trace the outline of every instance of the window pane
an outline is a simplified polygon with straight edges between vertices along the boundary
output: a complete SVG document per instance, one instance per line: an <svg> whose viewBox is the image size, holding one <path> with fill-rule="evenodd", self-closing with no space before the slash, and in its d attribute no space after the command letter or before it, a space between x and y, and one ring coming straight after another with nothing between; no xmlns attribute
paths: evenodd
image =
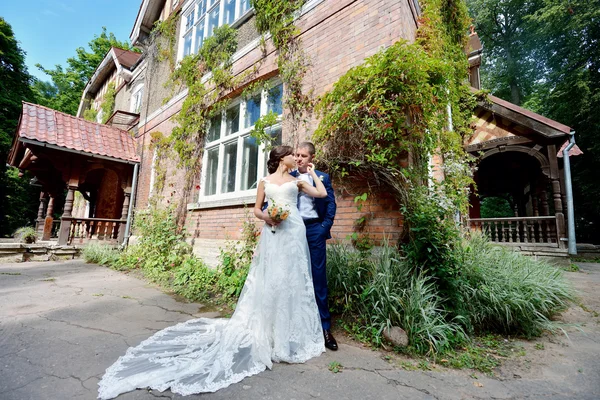
<svg viewBox="0 0 600 400"><path fill-rule="evenodd" d="M218 26L219 16L219 6L217 5L209 14L208 28L207 37L208 37L212 36L214 28Z"/></svg>
<svg viewBox="0 0 600 400"><path fill-rule="evenodd" d="M205 184L204 192L205 196L213 195L216 194L216 189L218 166L218 147L206 151L207 162L207 166Z"/></svg>
<svg viewBox="0 0 600 400"><path fill-rule="evenodd" d="M258 94L246 102L246 110L245 127L247 128L253 125L257 121L260 116L260 110L261 96L262 95Z"/></svg>
<svg viewBox="0 0 600 400"><path fill-rule="evenodd" d="M196 26L195 45L195 53L198 53L198 51L201 47L203 42L204 34L204 19L201 19Z"/></svg>
<svg viewBox="0 0 600 400"><path fill-rule="evenodd" d="M282 114L282 103L283 87L281 83L269 90L267 103L268 105L268 112L272 111L280 115Z"/></svg>
<svg viewBox="0 0 600 400"><path fill-rule="evenodd" d="M243 144L242 171L242 175L241 190L247 190L256 187L258 159L258 145L256 139L250 136L244 138Z"/></svg>
<svg viewBox="0 0 600 400"><path fill-rule="evenodd" d="M235 10L236 0L223 0L225 1L224 8L224 18L223 23L226 24L231 24L234 22L235 18Z"/></svg>
<svg viewBox="0 0 600 400"><path fill-rule="evenodd" d="M186 20L185 30L186 30L190 29L193 25L194 21L194 14L192 11L191 13L187 15Z"/></svg>
<svg viewBox="0 0 600 400"><path fill-rule="evenodd" d="M207 142L211 142L216 140L220 138L221 122L221 116L217 116L212 119L211 118L210 125L207 137Z"/></svg>
<svg viewBox="0 0 600 400"><path fill-rule="evenodd" d="M224 157L223 162L223 172L221 185L221 189L223 193L233 192L235 188L236 160L237 160L237 141L236 141L229 144L225 145Z"/></svg>
<svg viewBox="0 0 600 400"><path fill-rule="evenodd" d="M190 54L191 53L192 37L192 32L189 32L184 38L184 44L183 55L186 56Z"/></svg>
<svg viewBox="0 0 600 400"><path fill-rule="evenodd" d="M198 3L198 18L201 18L206 12L207 3L206 0L199 0Z"/></svg>
<svg viewBox="0 0 600 400"><path fill-rule="evenodd" d="M240 104L237 105L231 108L226 111L226 135L230 135L239 131L239 122L240 108Z"/></svg>
<svg viewBox="0 0 600 400"><path fill-rule="evenodd" d="M250 9L250 0L241 0L240 9L240 16Z"/></svg>

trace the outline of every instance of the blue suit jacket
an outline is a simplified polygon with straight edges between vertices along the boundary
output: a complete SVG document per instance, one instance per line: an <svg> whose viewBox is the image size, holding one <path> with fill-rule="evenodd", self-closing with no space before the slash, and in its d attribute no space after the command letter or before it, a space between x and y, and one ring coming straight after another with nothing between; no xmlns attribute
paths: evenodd
<svg viewBox="0 0 600 400"><path fill-rule="evenodd" d="M336 212L336 205L334 192L329 175L321 171L315 170L316 174L323 183L327 192L327 196L323 198L315 198L314 201L315 208L319 218L323 220L322 225L325 228L327 240L331 238L330 230L333 224ZM297 177L298 175L298 171L292 172L292 176Z"/></svg>

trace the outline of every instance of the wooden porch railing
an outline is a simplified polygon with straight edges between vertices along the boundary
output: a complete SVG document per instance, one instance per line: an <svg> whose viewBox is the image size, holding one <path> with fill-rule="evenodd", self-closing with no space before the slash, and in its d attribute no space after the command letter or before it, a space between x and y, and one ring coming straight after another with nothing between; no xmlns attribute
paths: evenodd
<svg viewBox="0 0 600 400"><path fill-rule="evenodd" d="M67 218L71 220L67 244L82 244L91 241L104 241L116 243L120 241L124 231L126 220L122 219L85 218Z"/></svg>
<svg viewBox="0 0 600 400"><path fill-rule="evenodd" d="M53 239L58 238L60 226L61 221L59 220L61 219L57 219L53 221L53 223L51 232L51 236L49 236Z"/></svg>
<svg viewBox="0 0 600 400"><path fill-rule="evenodd" d="M481 231L489 237L491 241L499 243L514 243L558 247L557 225L555 216L545 216L541 217L525 217L503 218L482 218L469 220L469 226L471 230L477 230Z"/></svg>

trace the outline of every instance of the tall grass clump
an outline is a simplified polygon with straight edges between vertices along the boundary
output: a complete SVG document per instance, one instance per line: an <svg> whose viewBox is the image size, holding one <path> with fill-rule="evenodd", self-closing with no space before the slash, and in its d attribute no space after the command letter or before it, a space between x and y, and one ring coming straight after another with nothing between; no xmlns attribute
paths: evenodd
<svg viewBox="0 0 600 400"><path fill-rule="evenodd" d="M551 319L553 315L567 308L575 296L571 287L564 277L561 270L545 262L524 256L509 249L494 244L481 235L474 234L462 241L461 256L463 287L460 291L470 324L475 330L522 334L528 337L537 336L544 330L555 330L557 326Z"/></svg>
<svg viewBox="0 0 600 400"><path fill-rule="evenodd" d="M119 250L113 246L109 245L96 243L93 242L86 245L82 250L82 254L86 263L93 263L106 266L112 267L118 264L121 254Z"/></svg>
<svg viewBox="0 0 600 400"><path fill-rule="evenodd" d="M449 319L435 285L431 278L424 274L416 272L397 250L386 243L372 253L359 253L344 245L332 245L328 250L328 282L333 303L339 305L345 313L359 316L358 324L363 324L361 329L368 333L366 337L376 345L382 344L383 330L393 326L400 326L405 330L409 339L409 347L416 352L422 354L443 352L466 338L460 325Z"/></svg>

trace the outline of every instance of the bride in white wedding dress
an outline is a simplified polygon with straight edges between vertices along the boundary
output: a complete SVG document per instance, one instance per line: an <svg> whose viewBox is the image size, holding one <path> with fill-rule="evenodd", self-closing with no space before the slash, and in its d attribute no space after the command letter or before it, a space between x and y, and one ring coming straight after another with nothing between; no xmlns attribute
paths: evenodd
<svg viewBox="0 0 600 400"><path fill-rule="evenodd" d="M296 206L299 189L312 197L324 197L328 194L321 181L314 175L315 187L293 178L288 172L295 164L292 147L279 145L271 151L268 166L270 175L259 182L254 214L266 222L243 289L234 313L230 319L194 319L160 331L137 346L131 348L108 369L99 384L99 399L110 399L137 388L151 388L162 392L170 388L172 392L184 395L216 391L273 366L272 362L302 363L325 352L323 333L312 282L309 252L305 234L305 227ZM277 224L261 209L265 199L288 207L290 215L273 230L268 224ZM308 172L315 174L311 167Z"/></svg>

